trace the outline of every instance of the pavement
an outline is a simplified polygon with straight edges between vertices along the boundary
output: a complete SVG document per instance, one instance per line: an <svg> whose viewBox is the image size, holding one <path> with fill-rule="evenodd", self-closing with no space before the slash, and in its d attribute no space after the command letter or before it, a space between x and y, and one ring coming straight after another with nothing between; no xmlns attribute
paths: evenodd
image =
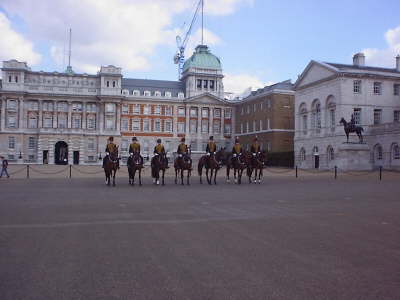
<svg viewBox="0 0 400 300"><path fill-rule="evenodd" d="M0 179L0 300L36 299L400 299L400 173L384 176L382 182L375 176L341 176L336 180L330 175L303 175L299 177L268 174L262 184L227 184L219 177L218 186L200 185L196 176L190 186L175 185L170 175L165 186L154 186L146 175L143 186L129 186L125 178L118 178L116 187L105 186L102 178L72 178Z"/></svg>

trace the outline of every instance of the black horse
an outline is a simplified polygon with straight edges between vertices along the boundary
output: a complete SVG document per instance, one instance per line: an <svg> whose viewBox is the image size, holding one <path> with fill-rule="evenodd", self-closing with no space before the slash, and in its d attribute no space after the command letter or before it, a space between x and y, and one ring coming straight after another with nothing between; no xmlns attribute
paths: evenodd
<svg viewBox="0 0 400 300"><path fill-rule="evenodd" d="M129 178L129 184L134 185L135 183L135 178L136 172L138 172L139 180L139 184L141 187L142 183L141 178L141 174L143 167L143 161L141 157L138 153L132 153L128 159L127 163Z"/></svg>
<svg viewBox="0 0 400 300"><path fill-rule="evenodd" d="M360 126L355 126L357 125L352 126L352 124L347 122L346 121L344 118L341 118L340 123L344 125L344 130L347 138L347 142L349 142L349 133L355 132L357 134L360 143L363 143L363 135L362 137L363 128Z"/></svg>

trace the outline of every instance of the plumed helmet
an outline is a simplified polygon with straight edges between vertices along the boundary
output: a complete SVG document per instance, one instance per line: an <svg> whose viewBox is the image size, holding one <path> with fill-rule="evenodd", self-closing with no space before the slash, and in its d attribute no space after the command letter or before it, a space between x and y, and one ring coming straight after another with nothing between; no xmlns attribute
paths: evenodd
<svg viewBox="0 0 400 300"><path fill-rule="evenodd" d="M212 140L215 138L212 136L211 135L209 139Z"/></svg>
<svg viewBox="0 0 400 300"><path fill-rule="evenodd" d="M133 136L132 141L137 141L137 139L138 138L134 137Z"/></svg>
<svg viewBox="0 0 400 300"><path fill-rule="evenodd" d="M183 136L181 139L181 142L185 142L185 138Z"/></svg>
<svg viewBox="0 0 400 300"><path fill-rule="evenodd" d="M157 143L161 143L161 139L159 139L161 138L157 139Z"/></svg>
<svg viewBox="0 0 400 300"><path fill-rule="evenodd" d="M113 141L114 140L112 136L110 136L109 139L109 141Z"/></svg>

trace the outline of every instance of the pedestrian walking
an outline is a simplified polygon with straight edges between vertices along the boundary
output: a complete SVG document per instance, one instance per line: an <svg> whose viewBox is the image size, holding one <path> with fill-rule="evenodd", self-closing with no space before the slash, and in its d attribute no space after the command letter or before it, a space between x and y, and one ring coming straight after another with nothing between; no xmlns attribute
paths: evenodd
<svg viewBox="0 0 400 300"><path fill-rule="evenodd" d="M7 170L8 166L8 161L3 157L1 157L2 163L1 162L2 169L0 175L0 179L3 175L3 174L7 175L7 179L8 178L10 177Z"/></svg>

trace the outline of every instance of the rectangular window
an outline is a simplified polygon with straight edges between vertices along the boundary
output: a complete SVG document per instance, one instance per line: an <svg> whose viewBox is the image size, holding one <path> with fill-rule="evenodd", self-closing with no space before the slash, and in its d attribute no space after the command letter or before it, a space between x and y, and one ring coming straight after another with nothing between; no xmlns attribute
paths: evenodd
<svg viewBox="0 0 400 300"><path fill-rule="evenodd" d="M155 120L154 121L154 131L159 132L161 131L161 120L157 119Z"/></svg>
<svg viewBox="0 0 400 300"><path fill-rule="evenodd" d="M72 119L72 128L76 129L80 129L81 127L81 116L77 115L74 115Z"/></svg>
<svg viewBox="0 0 400 300"><path fill-rule="evenodd" d="M183 107L178 107L178 116L185 116L185 108Z"/></svg>
<svg viewBox="0 0 400 300"><path fill-rule="evenodd" d="M335 111L334 109L330 109L329 114L330 112L330 126L332 131L334 131L334 130L336 126L335 115Z"/></svg>
<svg viewBox="0 0 400 300"><path fill-rule="evenodd" d="M382 93L382 83L380 82L374 82L373 87L373 91L375 95L381 95Z"/></svg>
<svg viewBox="0 0 400 300"><path fill-rule="evenodd" d="M46 115L43 120L43 127L46 128L52 128L53 120L52 116Z"/></svg>
<svg viewBox="0 0 400 300"><path fill-rule="evenodd" d="M357 125L361 125L362 124L361 115L361 108L354 108L353 112L355 120L355 124Z"/></svg>
<svg viewBox="0 0 400 300"><path fill-rule="evenodd" d="M82 112L82 104L80 103L73 103L72 106L72 111L77 112Z"/></svg>
<svg viewBox="0 0 400 300"><path fill-rule="evenodd" d="M256 122L257 121L253 120L253 132L256 132L257 131Z"/></svg>
<svg viewBox="0 0 400 300"><path fill-rule="evenodd" d="M201 89L202 85L202 80L201 79L197 79L197 89Z"/></svg>
<svg viewBox="0 0 400 300"><path fill-rule="evenodd" d="M140 131L140 119L134 119L132 122L132 131Z"/></svg>
<svg viewBox="0 0 400 300"><path fill-rule="evenodd" d="M191 121L190 119L190 133L197 133L197 120L192 119Z"/></svg>
<svg viewBox="0 0 400 300"><path fill-rule="evenodd" d="M190 107L190 117L197 117L197 108L192 107L191 109Z"/></svg>
<svg viewBox="0 0 400 300"><path fill-rule="evenodd" d="M156 106L155 107L155 114L157 115L161 115L161 107L162 106L158 105Z"/></svg>
<svg viewBox="0 0 400 300"><path fill-rule="evenodd" d="M89 116L87 120L87 129L95 129L96 127L96 118L93 116Z"/></svg>
<svg viewBox="0 0 400 300"><path fill-rule="evenodd" d="M113 87L116 87L116 83L117 82L113 81Z"/></svg>
<svg viewBox="0 0 400 300"><path fill-rule="evenodd" d="M246 112L248 115L250 112L250 105L247 105Z"/></svg>
<svg viewBox="0 0 400 300"><path fill-rule="evenodd" d="M14 136L9 136L8 139L8 148L11 149L15 149L15 140L16 140Z"/></svg>
<svg viewBox="0 0 400 300"><path fill-rule="evenodd" d="M227 135L231 134L231 124L227 123L225 124L224 125L224 134Z"/></svg>
<svg viewBox="0 0 400 300"><path fill-rule="evenodd" d="M105 106L105 112L108 113L114 113L115 111L115 104L113 103L107 103Z"/></svg>
<svg viewBox="0 0 400 300"><path fill-rule="evenodd" d="M208 80L203 80L203 86L206 90L208 87Z"/></svg>
<svg viewBox="0 0 400 300"><path fill-rule="evenodd" d="M400 122L400 111L398 110L396 111L394 111L394 122Z"/></svg>
<svg viewBox="0 0 400 300"><path fill-rule="evenodd" d="M302 124L303 134L306 135L307 133L308 128L307 119L307 115L303 115L302 118ZM268 130L269 128L269 121L268 123Z"/></svg>
<svg viewBox="0 0 400 300"><path fill-rule="evenodd" d="M244 107L242 105L241 110L241 115L244 115Z"/></svg>
<svg viewBox="0 0 400 300"><path fill-rule="evenodd" d="M165 115L168 116L172 116L172 106L165 106L164 111L165 111Z"/></svg>
<svg viewBox="0 0 400 300"><path fill-rule="evenodd" d="M261 120L259 120L259 130L260 132L263 128L263 121Z"/></svg>
<svg viewBox="0 0 400 300"><path fill-rule="evenodd" d="M177 127L178 133L185 133L185 123L183 122L178 122L177 125L178 129Z"/></svg>
<svg viewBox="0 0 400 300"><path fill-rule="evenodd" d="M209 109L207 108L203 108L202 111L202 118L208 118L209 116Z"/></svg>
<svg viewBox="0 0 400 300"><path fill-rule="evenodd" d="M361 80L354 80L353 83L353 93L356 94L361 94Z"/></svg>
<svg viewBox="0 0 400 300"><path fill-rule="evenodd" d="M221 116L221 109L219 108L215 108L214 111L214 118L220 118Z"/></svg>
<svg viewBox="0 0 400 300"><path fill-rule="evenodd" d="M374 109L374 125L381 124L382 109L381 111L381 109Z"/></svg>
<svg viewBox="0 0 400 300"><path fill-rule="evenodd" d="M36 140L35 137L29 137L28 140L28 149L33 150L31 149L35 149L36 144Z"/></svg>
<svg viewBox="0 0 400 300"><path fill-rule="evenodd" d="M87 147L88 151L94 151L95 149L95 143L93 138L89 138L87 143Z"/></svg>
<svg viewBox="0 0 400 300"><path fill-rule="evenodd" d="M224 114L225 112L225 119L231 119L232 114L232 110L230 108L226 108L228 109L225 109Z"/></svg>
<svg viewBox="0 0 400 300"><path fill-rule="evenodd" d="M7 122L7 127L10 128L16 128L16 116L11 116L13 115L9 116L8 115Z"/></svg>
<svg viewBox="0 0 400 300"><path fill-rule="evenodd" d="M249 122L246 122L246 132L249 132Z"/></svg>
<svg viewBox="0 0 400 300"><path fill-rule="evenodd" d="M400 84L395 84L394 83L393 88L394 95L398 95L396 96L400 95Z"/></svg>
<svg viewBox="0 0 400 300"><path fill-rule="evenodd" d="M67 102L59 102L57 105L59 113L60 112L64 112L68 111L68 106Z"/></svg>
<svg viewBox="0 0 400 300"><path fill-rule="evenodd" d="M150 106L149 105L145 105L143 110L143 114L147 115L150 114Z"/></svg>
<svg viewBox="0 0 400 300"><path fill-rule="evenodd" d="M86 111L89 112L96 113L97 109L96 108L96 104L90 103L88 105L87 103Z"/></svg>
<svg viewBox="0 0 400 300"><path fill-rule="evenodd" d="M129 119L125 118L121 119L121 130L124 131L128 131L129 129Z"/></svg>
<svg viewBox="0 0 400 300"><path fill-rule="evenodd" d="M123 104L125 105L122 105L122 114L128 114L129 112L129 106L127 104Z"/></svg>
<svg viewBox="0 0 400 300"><path fill-rule="evenodd" d="M164 131L167 132L172 132L172 121L170 120L165 120L164 123Z"/></svg>
<svg viewBox="0 0 400 300"><path fill-rule="evenodd" d="M216 134L220 134L221 132L221 124L219 120L214 120L213 123L213 132Z"/></svg>
<svg viewBox="0 0 400 300"><path fill-rule="evenodd" d="M28 128L33 129L38 127L37 117L35 116L29 116L28 124Z"/></svg>
<svg viewBox="0 0 400 300"><path fill-rule="evenodd" d="M208 133L209 131L209 124L208 120L202 120L202 133Z"/></svg>
<svg viewBox="0 0 400 300"><path fill-rule="evenodd" d="M104 129L110 130L114 130L115 128L114 123L114 119L112 118L107 118L105 124L106 128Z"/></svg>
<svg viewBox="0 0 400 300"><path fill-rule="evenodd" d="M214 90L215 86L215 84L214 80L210 80L210 89L213 90Z"/></svg>
<svg viewBox="0 0 400 300"><path fill-rule="evenodd" d="M133 113L136 114L140 114L140 105L138 104L134 104L133 109Z"/></svg>
<svg viewBox="0 0 400 300"><path fill-rule="evenodd" d="M17 101L15 100L8 100L7 103L7 109L10 110L16 110L17 106Z"/></svg>
<svg viewBox="0 0 400 300"><path fill-rule="evenodd" d="M38 102L36 101L30 101L29 104L29 110L38 110Z"/></svg>
<svg viewBox="0 0 400 300"><path fill-rule="evenodd" d="M150 123L149 119L144 119L143 122L143 131L147 131L146 132L150 131Z"/></svg>
<svg viewBox="0 0 400 300"><path fill-rule="evenodd" d="M58 116L58 128L63 129L67 128L67 116L62 114L61 114L59 115Z"/></svg>

